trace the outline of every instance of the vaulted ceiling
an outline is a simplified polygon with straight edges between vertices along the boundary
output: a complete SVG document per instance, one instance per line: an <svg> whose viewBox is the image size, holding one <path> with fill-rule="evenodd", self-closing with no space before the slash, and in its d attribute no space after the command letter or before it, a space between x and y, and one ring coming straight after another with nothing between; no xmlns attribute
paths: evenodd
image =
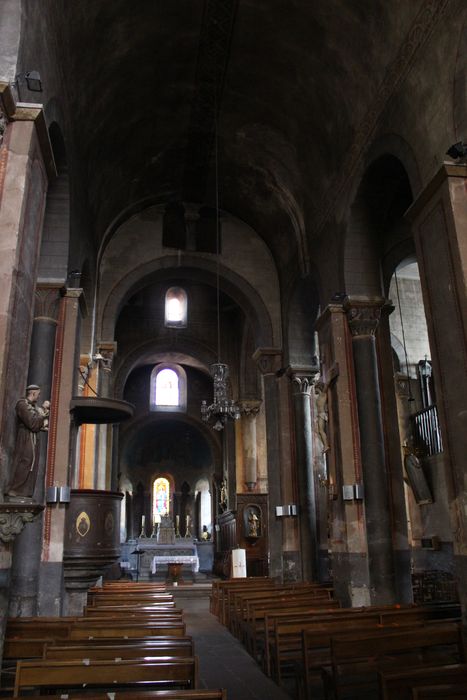
<svg viewBox="0 0 467 700"><path fill-rule="evenodd" d="M144 206L148 202L214 202L215 116L218 112L218 159L221 206L254 227L267 242L277 261L306 256L312 235L331 199L336 173L353 153L354 145L385 80L421 10L425 0L203 0L60 0L25 0L23 64L35 53L35 65L43 74L46 100L57 96L64 119L70 169L84 178L94 237L99 241L113 220L125 210Z"/></svg>

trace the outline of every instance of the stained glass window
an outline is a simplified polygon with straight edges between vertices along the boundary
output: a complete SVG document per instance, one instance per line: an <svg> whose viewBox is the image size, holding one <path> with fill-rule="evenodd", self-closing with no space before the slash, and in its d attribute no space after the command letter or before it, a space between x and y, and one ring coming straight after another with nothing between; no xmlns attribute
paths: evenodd
<svg viewBox="0 0 467 700"><path fill-rule="evenodd" d="M160 516L167 513L168 515L170 508L170 486L169 482L166 478L160 477L153 482L153 516Z"/></svg>

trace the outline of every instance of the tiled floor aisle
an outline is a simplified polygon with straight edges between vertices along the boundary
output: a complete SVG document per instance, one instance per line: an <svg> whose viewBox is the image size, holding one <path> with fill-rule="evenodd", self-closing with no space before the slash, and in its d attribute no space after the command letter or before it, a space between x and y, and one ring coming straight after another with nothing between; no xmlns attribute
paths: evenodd
<svg viewBox="0 0 467 700"><path fill-rule="evenodd" d="M184 618L187 625L187 633L193 637L195 644L195 651L199 658L200 684L202 688L226 688L228 700L290 700L290 696L285 693L272 681L263 674L259 667L242 646L209 612L209 597L187 598L181 592L176 595L177 605L184 609Z"/></svg>

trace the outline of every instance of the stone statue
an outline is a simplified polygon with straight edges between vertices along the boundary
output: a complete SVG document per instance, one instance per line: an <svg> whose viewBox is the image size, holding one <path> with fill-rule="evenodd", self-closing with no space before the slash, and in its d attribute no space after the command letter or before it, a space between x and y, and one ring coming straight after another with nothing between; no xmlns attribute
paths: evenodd
<svg viewBox="0 0 467 700"><path fill-rule="evenodd" d="M405 441L403 445L404 459L404 463L407 479L413 493L415 500L418 505L433 504L433 498L430 487L426 478L422 463L417 454L417 450L412 447Z"/></svg>
<svg viewBox="0 0 467 700"><path fill-rule="evenodd" d="M316 406L317 414L317 420L318 434L323 445L323 452L325 453L329 451L330 447L327 435L328 412L327 409L327 393L329 384L321 381L318 381L315 385Z"/></svg>
<svg viewBox="0 0 467 700"><path fill-rule="evenodd" d="M253 537L258 537L259 533L259 518L253 510L250 510L248 519L249 525L249 531L248 536Z"/></svg>
<svg viewBox="0 0 467 700"><path fill-rule="evenodd" d="M226 480L224 479L221 484L220 493L220 502L219 504L222 511L225 511L227 508L227 487Z"/></svg>
<svg viewBox="0 0 467 700"><path fill-rule="evenodd" d="M16 405L17 425L16 443L13 461L11 481L7 489L7 496L12 497L32 498L37 477L38 463L38 434L42 431L48 429L48 420L50 403L46 401L41 408L36 405L40 394L40 387L36 385L28 385L26 392L26 397L19 399Z"/></svg>

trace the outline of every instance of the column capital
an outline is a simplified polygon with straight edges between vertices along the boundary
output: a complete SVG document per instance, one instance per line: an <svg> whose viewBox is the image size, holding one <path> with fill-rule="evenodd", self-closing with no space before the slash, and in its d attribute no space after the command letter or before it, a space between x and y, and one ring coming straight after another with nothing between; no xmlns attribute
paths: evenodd
<svg viewBox="0 0 467 700"><path fill-rule="evenodd" d="M381 317L381 312L386 303L385 299L381 297L352 296L346 298L344 305L350 330L353 337L369 337L374 336Z"/></svg>
<svg viewBox="0 0 467 700"><path fill-rule="evenodd" d="M258 368L263 375L269 375L274 374L281 369L282 361L282 351L280 348L268 347L261 347L256 349L251 358L257 363Z"/></svg>
<svg viewBox="0 0 467 700"><path fill-rule="evenodd" d="M289 367L287 371L287 375L299 391L296 393L311 396L311 392L314 385L318 379L320 372L319 367L307 366L309 367Z"/></svg>
<svg viewBox="0 0 467 700"><path fill-rule="evenodd" d="M117 351L117 341L100 341L97 346L97 352L93 359L99 362L99 366L104 370L111 371L114 357Z"/></svg>
<svg viewBox="0 0 467 700"><path fill-rule="evenodd" d="M262 402L261 400L245 399L238 402L240 406L242 416L244 416L251 419L256 418L259 413L261 406Z"/></svg>
<svg viewBox="0 0 467 700"><path fill-rule="evenodd" d="M35 296L34 320L48 320L57 323L59 310L62 285L59 283L39 283L36 285Z"/></svg>
<svg viewBox="0 0 467 700"><path fill-rule="evenodd" d="M18 499L20 502L7 502L0 504L0 541L4 543L12 542L21 532L26 524L33 521L40 513L44 509L44 505L36 503L28 499Z"/></svg>

